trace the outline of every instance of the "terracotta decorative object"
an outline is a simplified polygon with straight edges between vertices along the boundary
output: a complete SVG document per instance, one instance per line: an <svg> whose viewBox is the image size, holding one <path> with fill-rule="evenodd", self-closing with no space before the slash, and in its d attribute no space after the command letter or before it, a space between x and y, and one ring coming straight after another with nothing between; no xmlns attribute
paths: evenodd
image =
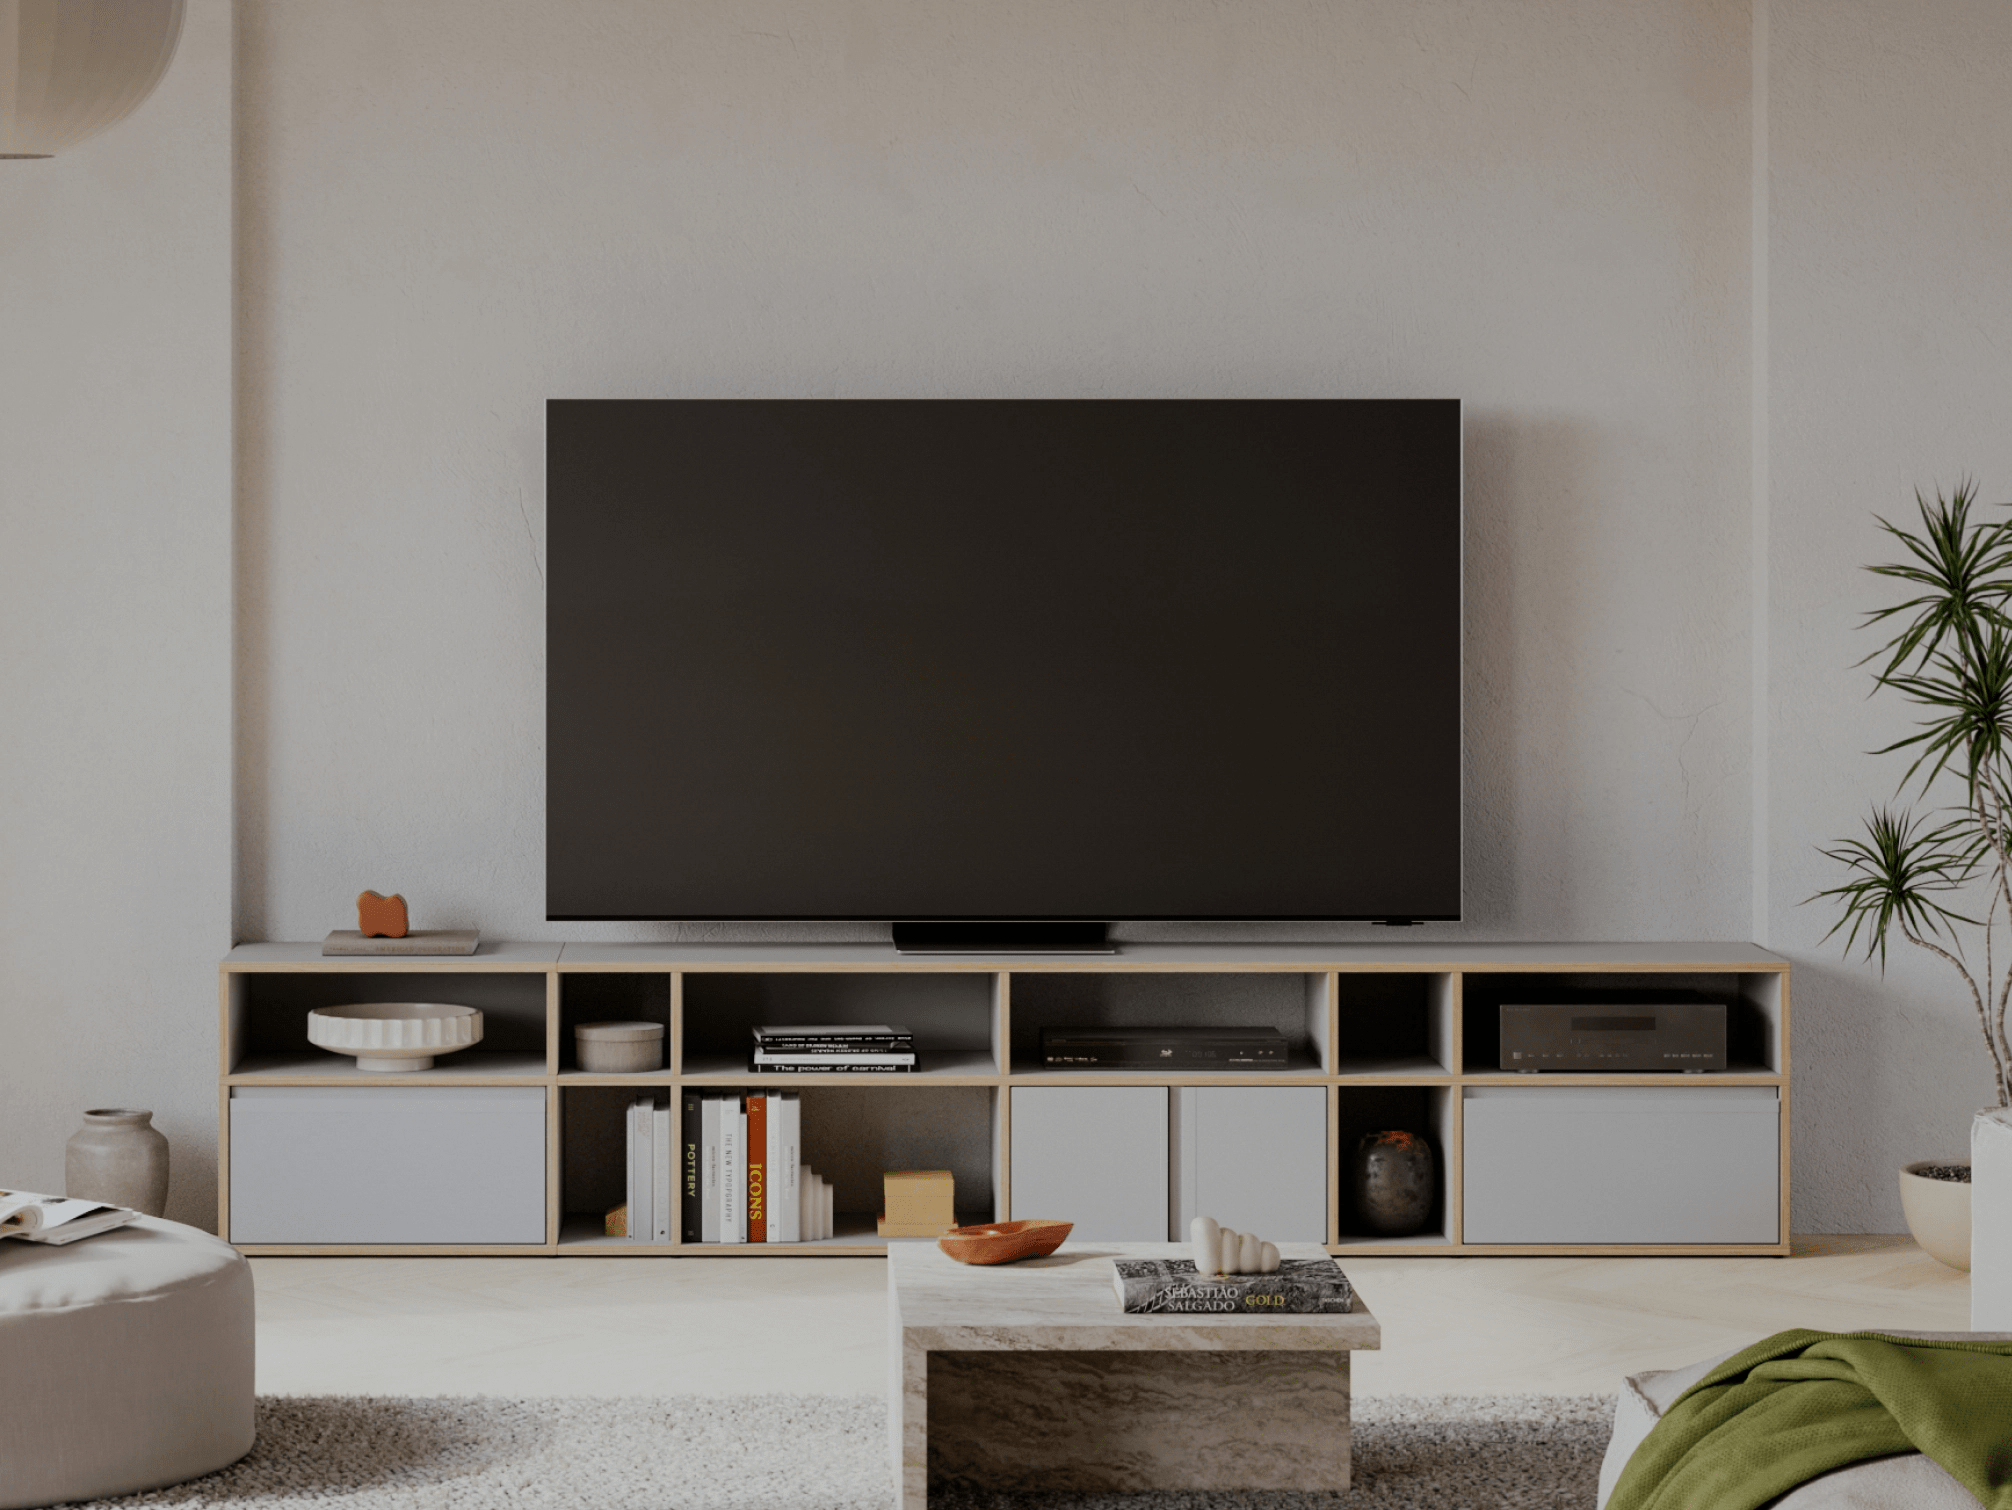
<svg viewBox="0 0 2012 1510"><path fill-rule="evenodd" d="M373 890L364 890L357 898L359 930L364 937L405 938L409 931L407 903L401 893L386 897Z"/></svg>
<svg viewBox="0 0 2012 1510"><path fill-rule="evenodd" d="M308 1013L307 1036L312 1044L339 1054L356 1055L358 1070L377 1072L411 1072L432 1069L435 1056L468 1048L483 1038L483 1013L478 1009L459 1005L431 1003L355 1003L317 1008Z"/></svg>
<svg viewBox="0 0 2012 1510"><path fill-rule="evenodd" d="M1050 1255L1065 1241L1074 1226L1071 1222L1033 1219L954 1228L939 1239L938 1247L957 1262L976 1265L994 1265Z"/></svg>
<svg viewBox="0 0 2012 1510"><path fill-rule="evenodd" d="M1352 1185L1356 1215L1369 1230L1377 1235L1400 1236L1418 1232L1430 1217L1436 1186L1436 1162L1430 1145L1420 1136L1406 1131L1384 1131L1365 1134L1356 1145L1351 1162Z"/></svg>
<svg viewBox="0 0 2012 1510"><path fill-rule="evenodd" d="M157 1218L165 1214L169 1182L170 1146L165 1136L151 1125L151 1110L110 1108L85 1111L83 1127L71 1137L66 1147L65 1195L129 1208Z"/></svg>

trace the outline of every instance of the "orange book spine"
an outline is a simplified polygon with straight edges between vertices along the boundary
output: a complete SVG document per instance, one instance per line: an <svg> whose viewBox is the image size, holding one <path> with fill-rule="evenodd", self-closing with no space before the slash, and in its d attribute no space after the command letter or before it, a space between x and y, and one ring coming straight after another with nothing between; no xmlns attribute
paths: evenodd
<svg viewBox="0 0 2012 1510"><path fill-rule="evenodd" d="M748 1207L747 1216L747 1239L750 1243L767 1242L766 1198L766 1131L767 1095L751 1094L746 1097L748 1135L747 1174Z"/></svg>

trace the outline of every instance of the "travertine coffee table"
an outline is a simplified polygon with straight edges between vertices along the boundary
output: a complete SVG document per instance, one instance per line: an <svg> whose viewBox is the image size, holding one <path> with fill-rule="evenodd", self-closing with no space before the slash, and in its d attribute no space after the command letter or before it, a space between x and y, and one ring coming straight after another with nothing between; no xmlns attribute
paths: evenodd
<svg viewBox="0 0 2012 1510"><path fill-rule="evenodd" d="M1173 1244L1071 1243L1049 1258L993 1267L959 1265L930 1244L890 1243L891 1445L899 1506L906 1510L925 1506L930 1472L999 1489L1128 1492L1161 1489L1251 1489L1344 1490L1349 1486L1349 1350L1379 1348L1381 1328L1358 1294L1352 1314L1284 1316L1126 1315L1113 1289L1112 1259L1186 1254ZM1286 1258L1320 1257L1317 1244L1281 1245Z"/></svg>

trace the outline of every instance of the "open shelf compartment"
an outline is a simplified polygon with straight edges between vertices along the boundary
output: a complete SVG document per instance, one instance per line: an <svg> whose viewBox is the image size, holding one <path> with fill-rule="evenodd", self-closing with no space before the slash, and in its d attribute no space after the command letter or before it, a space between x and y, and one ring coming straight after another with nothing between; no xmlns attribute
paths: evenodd
<svg viewBox="0 0 2012 1510"><path fill-rule="evenodd" d="M1128 1070L1093 1067L1047 1067L1041 1060L1041 1031L1046 1028L1151 1027L1273 1027L1288 1041L1291 1058L1283 1069L1249 1067L1199 1072L1208 1076L1315 1077L1326 1072L1331 1050L1330 976L1325 972L1269 971L1223 972L1161 972L1145 971L1023 972L1012 977L1011 1056L1013 1074L1076 1078L1164 1080L1172 1072L1159 1069Z"/></svg>
<svg viewBox="0 0 2012 1510"><path fill-rule="evenodd" d="M1584 1072L1554 1071L1520 1075L1501 1066L1500 1008L1505 1000L1539 1001L1548 996L1591 1004L1608 994L1636 1005L1660 993L1680 998L1692 993L1727 1003L1727 1070L1695 1074L1667 1071L1635 1072L1635 1077L1650 1083L1709 1083L1731 1076L1774 1076L1782 1072L1786 1006L1783 975L1777 972L1700 972L1672 971L1471 973L1463 981L1463 1058L1467 1076L1508 1077L1520 1082L1582 1079Z"/></svg>
<svg viewBox="0 0 2012 1510"><path fill-rule="evenodd" d="M1449 972L1352 972L1341 972L1336 979L1333 1073L1342 1079L1405 1076L1452 1076L1457 1070L1455 1045L1460 985L1459 977Z"/></svg>
<svg viewBox="0 0 2012 1510"><path fill-rule="evenodd" d="M575 1030L582 1024L605 1022L648 1022L664 1027L663 1056L653 1070L638 1073L638 1079L664 1079L670 1072L669 1054L672 1037L672 977L668 970L627 973L593 971L560 974L559 981L559 1019L556 1050L559 1073L568 1076L591 1074L579 1067Z"/></svg>
<svg viewBox="0 0 2012 1510"><path fill-rule="evenodd" d="M1416 1085L1410 1086L1342 1086L1335 1091L1335 1157L1336 1187L1333 1194L1337 1247L1348 1248L1451 1246L1456 1240L1453 1158L1457 1150L1458 1090L1451 1086ZM1433 1149L1436 1179L1433 1206L1423 1227L1414 1234L1380 1235L1359 1215L1354 1190L1354 1158L1358 1143L1365 1135L1386 1131L1403 1131L1422 1136Z"/></svg>
<svg viewBox="0 0 2012 1510"><path fill-rule="evenodd" d="M999 979L988 971L914 971L898 973L834 973L686 972L681 976L682 1074L720 1083L815 1085L837 1078L889 1084L933 1078L995 1077L1000 1071L994 1048ZM830 1072L796 1075L749 1071L753 1028L768 1025L870 1025L883 1023L906 1028L914 1035L919 1064L915 1073Z"/></svg>
<svg viewBox="0 0 2012 1510"><path fill-rule="evenodd" d="M489 971L460 973L437 970L404 972L379 969L367 972L233 973L226 982L223 1053L226 1072L236 1084L248 1079L327 1079L375 1083L545 1076L547 1060L547 975L542 972ZM361 1002L432 1002L475 1007L483 1012L483 1038L473 1047L439 1056L432 1070L417 1072L359 1072L354 1057L323 1050L307 1040L307 1017L315 1008Z"/></svg>
<svg viewBox="0 0 2012 1510"><path fill-rule="evenodd" d="M796 1244L684 1244L674 1235L672 1246L684 1252L747 1253L773 1247L791 1250L842 1247L884 1248L888 1241L874 1231L886 1171L908 1169L950 1169L955 1183L959 1224L989 1221L996 1211L993 1137L997 1093L991 1086L916 1086L897 1096L879 1095L874 1084L788 1086L800 1098L802 1163L834 1185L835 1236L821 1241ZM667 1251L663 1245L605 1236L605 1213L624 1201L626 1188L625 1112L638 1087L615 1085L569 1085L562 1088L561 1246ZM728 1091L706 1089L701 1094L726 1095Z"/></svg>

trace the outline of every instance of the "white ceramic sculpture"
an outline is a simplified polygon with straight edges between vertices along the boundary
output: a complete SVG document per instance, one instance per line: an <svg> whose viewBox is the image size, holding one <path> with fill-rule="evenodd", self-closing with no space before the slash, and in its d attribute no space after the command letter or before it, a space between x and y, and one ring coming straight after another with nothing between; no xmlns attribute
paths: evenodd
<svg viewBox="0 0 2012 1510"><path fill-rule="evenodd" d="M356 1055L358 1070L377 1072L414 1072L432 1068L435 1056L468 1048L483 1037L483 1013L478 1009L458 1005L431 1003L355 1003L314 1009L308 1014L307 1035L311 1043L336 1053Z"/></svg>
<svg viewBox="0 0 2012 1510"><path fill-rule="evenodd" d="M1211 1217L1195 1217L1190 1224L1190 1243L1196 1270L1200 1275L1277 1272L1280 1266L1279 1250L1275 1244L1221 1226Z"/></svg>

